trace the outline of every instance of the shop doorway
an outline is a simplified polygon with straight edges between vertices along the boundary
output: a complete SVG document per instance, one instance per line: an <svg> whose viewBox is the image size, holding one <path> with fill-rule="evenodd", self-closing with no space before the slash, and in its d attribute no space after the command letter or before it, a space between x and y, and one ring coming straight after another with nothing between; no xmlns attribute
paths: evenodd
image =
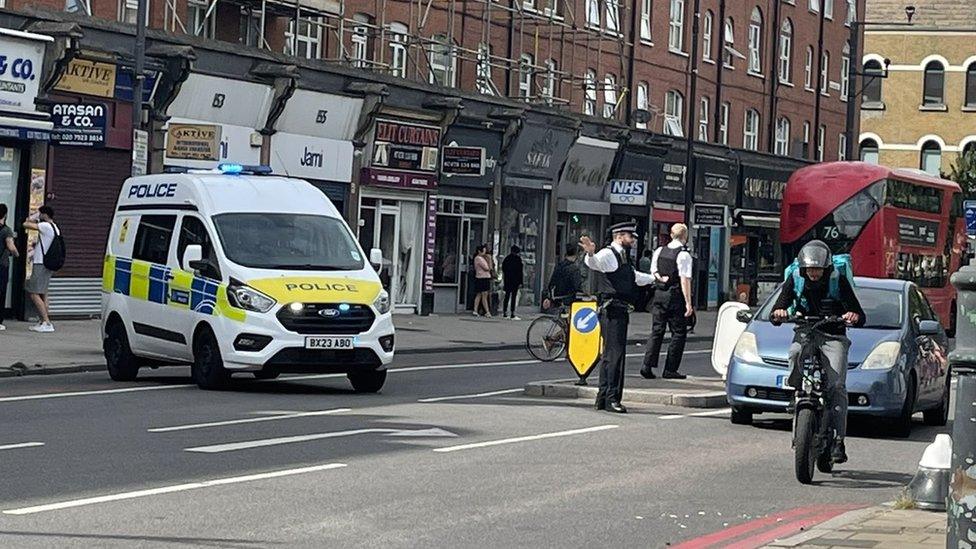
<svg viewBox="0 0 976 549"><path fill-rule="evenodd" d="M13 316L14 311L22 312L24 303L23 288L27 262L31 258L25 253L27 240L24 230L19 226L21 221L28 216L31 211L43 204L45 190L42 177L36 183L36 189L24 184L27 172L25 159L29 156L19 148L7 146L0 146L0 202L8 207L6 223L17 236L15 240L22 256L18 259L10 257L6 269L7 276L0 279L5 285L5 299L0 304L0 317Z"/></svg>
<svg viewBox="0 0 976 549"><path fill-rule="evenodd" d="M383 261L379 274L383 286L390 294L395 313L416 313L419 301L420 268L422 264L423 241L421 237L423 210L421 202L363 197L360 208L360 216L362 223L359 233L360 244L366 250L377 247L382 251Z"/></svg>
<svg viewBox="0 0 976 549"><path fill-rule="evenodd" d="M473 272L472 268L474 252L479 245L486 243L487 201L481 200L443 197L438 199L438 208L435 237L435 255L434 276L435 296L434 311L440 313L454 313L469 309L474 299L472 284Z"/></svg>

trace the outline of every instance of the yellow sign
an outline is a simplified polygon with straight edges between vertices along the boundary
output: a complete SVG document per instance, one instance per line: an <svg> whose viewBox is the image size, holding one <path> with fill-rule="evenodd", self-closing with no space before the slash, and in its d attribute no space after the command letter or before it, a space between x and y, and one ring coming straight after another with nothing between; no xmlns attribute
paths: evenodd
<svg viewBox="0 0 976 549"><path fill-rule="evenodd" d="M120 230L119 242L124 244L129 228L129 220L127 217L123 222L122 226Z"/></svg>
<svg viewBox="0 0 976 549"><path fill-rule="evenodd" d="M601 332L596 302L574 302L571 307L569 320L570 324L569 331L568 360L581 378L586 377L596 365L601 355Z"/></svg>
<svg viewBox="0 0 976 549"><path fill-rule="evenodd" d="M115 93L116 73L117 68L115 64L79 59L72 59L54 87L58 90L113 99Z"/></svg>
<svg viewBox="0 0 976 549"><path fill-rule="evenodd" d="M219 157L219 150L221 139L221 127L217 125L191 124L169 124L166 143L166 156L170 159L178 159L208 161L216 161Z"/></svg>

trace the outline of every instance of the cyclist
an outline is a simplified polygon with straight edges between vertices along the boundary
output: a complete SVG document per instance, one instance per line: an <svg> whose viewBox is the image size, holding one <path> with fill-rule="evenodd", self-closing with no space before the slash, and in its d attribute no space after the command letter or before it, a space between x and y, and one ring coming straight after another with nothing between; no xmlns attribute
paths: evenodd
<svg viewBox="0 0 976 549"><path fill-rule="evenodd" d="M846 434L848 398L846 386L850 341L846 336L846 325L858 327L864 325L865 315L848 277L837 271L829 248L823 241L815 240L804 245L799 252L796 260L797 272L789 277L789 270L780 295L773 307L772 320L780 323L789 317L790 311L807 316L841 316L846 324L827 325L821 330L824 334L820 350L827 363L825 392L830 402L830 422L836 433L836 440L831 456L834 463L840 464L848 461L844 440ZM795 340L789 351L790 368L789 384L796 388L801 382L801 370L797 361L801 348ZM797 287L801 288L798 296Z"/></svg>
<svg viewBox="0 0 976 549"><path fill-rule="evenodd" d="M550 296L549 303L545 308L564 306L570 306L582 288L582 275L580 265L578 261L578 244L567 245L564 258L556 266L546 288L546 294Z"/></svg>

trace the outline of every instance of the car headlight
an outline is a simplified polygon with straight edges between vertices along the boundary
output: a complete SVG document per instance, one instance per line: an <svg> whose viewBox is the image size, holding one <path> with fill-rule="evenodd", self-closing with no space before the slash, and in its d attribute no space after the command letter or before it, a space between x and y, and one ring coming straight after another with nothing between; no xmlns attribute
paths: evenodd
<svg viewBox="0 0 976 549"><path fill-rule="evenodd" d="M232 306L249 311L264 313L268 312L276 305L276 301L272 298L256 290L245 285L236 284L228 285L227 292L228 300Z"/></svg>
<svg viewBox="0 0 976 549"><path fill-rule="evenodd" d="M734 349L733 353L734 357L744 362L751 363L760 363L761 359L758 352L757 341L755 334L748 332L743 332L740 337Z"/></svg>
<svg viewBox="0 0 976 549"><path fill-rule="evenodd" d="M385 290L381 290L381 291L373 303L373 307L377 310L378 313L382 315L388 313L390 310L391 306L389 293Z"/></svg>
<svg viewBox="0 0 976 549"><path fill-rule="evenodd" d="M862 369L869 370L890 369L896 365L901 354L901 343L890 341L878 344L871 352L861 365Z"/></svg>

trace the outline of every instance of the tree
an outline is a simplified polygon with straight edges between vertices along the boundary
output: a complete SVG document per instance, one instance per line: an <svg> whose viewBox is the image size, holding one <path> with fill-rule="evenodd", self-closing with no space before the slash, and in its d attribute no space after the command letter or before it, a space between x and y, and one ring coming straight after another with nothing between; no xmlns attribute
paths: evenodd
<svg viewBox="0 0 976 549"><path fill-rule="evenodd" d="M969 199L976 199L976 148L967 148L963 153L959 155L956 161L951 167L949 178L959 184L962 189L964 198Z"/></svg>

